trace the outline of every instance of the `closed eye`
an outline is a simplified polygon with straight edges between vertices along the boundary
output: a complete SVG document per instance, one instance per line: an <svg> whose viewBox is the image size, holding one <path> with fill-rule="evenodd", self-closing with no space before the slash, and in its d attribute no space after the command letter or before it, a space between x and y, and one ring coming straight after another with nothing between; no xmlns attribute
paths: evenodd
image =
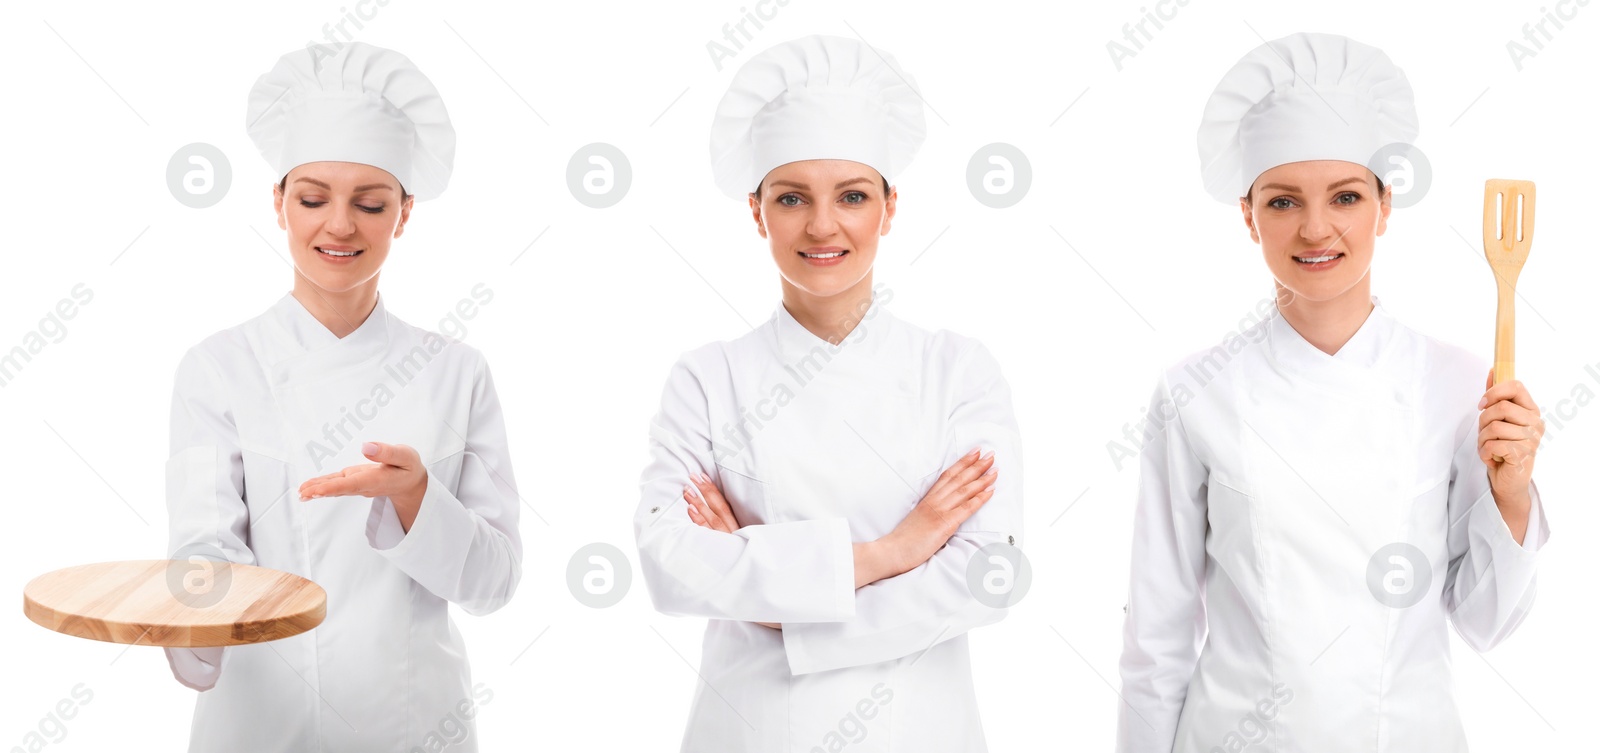
<svg viewBox="0 0 1600 753"><path fill-rule="evenodd" d="M384 205L373 206L361 205L357 204L357 208L369 214L378 214L384 212L386 208ZM315 202L302 199L300 202L303 207L310 208L318 208L323 206L328 202Z"/></svg>

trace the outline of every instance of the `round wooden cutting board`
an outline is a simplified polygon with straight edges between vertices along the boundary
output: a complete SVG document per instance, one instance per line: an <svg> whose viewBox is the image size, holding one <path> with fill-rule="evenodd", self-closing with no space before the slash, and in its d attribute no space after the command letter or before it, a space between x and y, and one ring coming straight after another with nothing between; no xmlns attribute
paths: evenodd
<svg viewBox="0 0 1600 753"><path fill-rule="evenodd" d="M226 646L267 642L299 634L318 626L326 615L326 593L322 587L297 575L261 567L196 559L105 562L71 567L41 575L27 584L24 594L25 615L39 625L64 634L113 643L182 647Z"/></svg>

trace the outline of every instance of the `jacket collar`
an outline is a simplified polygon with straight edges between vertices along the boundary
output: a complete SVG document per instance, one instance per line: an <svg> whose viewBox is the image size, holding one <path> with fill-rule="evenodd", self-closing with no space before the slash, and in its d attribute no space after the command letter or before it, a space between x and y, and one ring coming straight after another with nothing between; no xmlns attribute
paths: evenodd
<svg viewBox="0 0 1600 753"><path fill-rule="evenodd" d="M390 328L382 294L379 293L375 306L366 319L353 331L342 338L337 337L319 321L291 293L287 293L266 313L267 322L283 343L285 356L271 367L277 383L334 376L351 370L368 368L368 364L388 350Z"/></svg>
<svg viewBox="0 0 1600 753"><path fill-rule="evenodd" d="M1294 372L1321 381L1335 381L1362 373L1369 373L1382 364L1392 349L1398 324L1376 296L1371 296L1373 308L1364 322L1346 343L1334 354L1326 353L1310 343L1286 321L1280 310L1274 310L1269 327L1269 351L1275 363Z"/></svg>
<svg viewBox="0 0 1600 753"><path fill-rule="evenodd" d="M815 335L798 322L780 301L767 325L776 349L786 363L793 363L816 354L829 358L847 353L858 352L869 355L877 351L894 319L875 292L871 303L851 332L835 344Z"/></svg>

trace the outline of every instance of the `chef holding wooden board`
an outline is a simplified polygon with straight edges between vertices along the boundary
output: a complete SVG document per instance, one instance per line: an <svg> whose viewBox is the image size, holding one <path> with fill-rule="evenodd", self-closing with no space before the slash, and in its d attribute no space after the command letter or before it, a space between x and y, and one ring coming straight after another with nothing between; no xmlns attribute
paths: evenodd
<svg viewBox="0 0 1600 753"><path fill-rule="evenodd" d="M90 639L163 646L177 681L199 692L190 736L190 751L397 751L438 747L430 728L441 718L458 718L469 733L452 750L476 751L472 715L459 710L475 698L463 641L450 616L450 603L475 616L494 612L512 599L522 575L518 495L494 382L483 354L459 341L408 324L387 311L378 289L379 272L419 201L445 190L454 158L455 134L440 94L412 61L394 51L352 41L335 51L316 45L287 54L250 89L245 128L273 170L273 208L294 266L292 289L254 319L218 331L190 349L177 367L171 414L171 453L166 469L170 559L88 565L48 573L27 585L24 608L30 619L54 630ZM479 285L472 297L484 304L493 293Z"/></svg>

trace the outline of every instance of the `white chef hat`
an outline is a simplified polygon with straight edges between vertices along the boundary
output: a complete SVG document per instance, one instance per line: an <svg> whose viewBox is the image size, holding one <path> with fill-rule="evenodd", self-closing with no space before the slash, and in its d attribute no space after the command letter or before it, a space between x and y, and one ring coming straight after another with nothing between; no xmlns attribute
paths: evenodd
<svg viewBox="0 0 1600 753"><path fill-rule="evenodd" d="M913 79L900 69L891 55L859 41L840 37L814 35L779 44L751 58L737 71L716 111L711 131L710 148L715 182L728 197L741 198L752 192L772 169L791 162L814 159L841 159L867 164L891 183L915 156L926 135L922 100Z"/></svg>
<svg viewBox="0 0 1600 753"><path fill-rule="evenodd" d="M1410 144L1417 136L1418 120L1411 88L1404 74L1382 50L1338 35L1299 33L1263 44L1245 56L1224 76L1206 104L1197 137L1206 191L1222 202L1236 203L1263 172L1279 165L1308 160L1341 160L1368 166L1378 150L1395 143Z"/></svg>
<svg viewBox="0 0 1600 753"><path fill-rule="evenodd" d="M426 76L402 53L353 41L330 55L326 47L312 46L283 55L271 70L259 78L249 93L246 127L248 134L279 178L300 164L319 161L355 162L380 167L395 176L404 190L422 201L438 196L445 189L452 170L456 136L441 96Z"/></svg>

